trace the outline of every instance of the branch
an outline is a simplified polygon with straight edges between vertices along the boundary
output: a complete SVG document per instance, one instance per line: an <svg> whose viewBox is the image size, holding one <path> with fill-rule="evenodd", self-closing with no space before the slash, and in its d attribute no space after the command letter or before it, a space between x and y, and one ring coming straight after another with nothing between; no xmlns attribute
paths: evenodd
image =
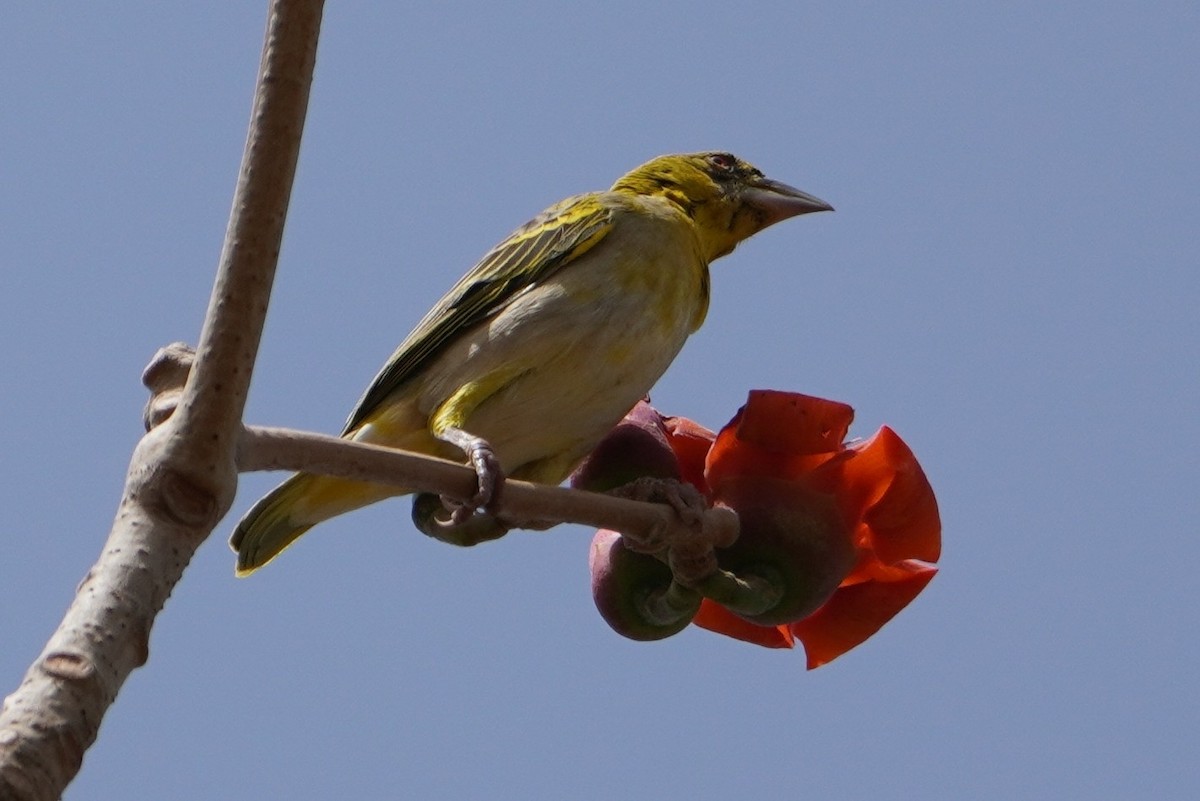
<svg viewBox="0 0 1200 801"><path fill-rule="evenodd" d="M59 798L79 769L85 751L95 741L102 718L131 672L147 661L149 630L193 554L230 507L238 481L235 463L242 413L268 304L297 158L315 59L322 0L272 0L249 133L215 285L190 378L177 397L178 411L141 440L134 451L116 518L101 555L81 583L63 620L0 713L0 797L8 801L47 801ZM170 358L161 358L149 367L144 379L151 387L177 378Z"/></svg>
<svg viewBox="0 0 1200 801"><path fill-rule="evenodd" d="M738 520L732 510L720 507L706 510L696 527L669 505L628 499L606 494L506 479L488 511L511 527L541 528L560 523L576 523L619 531L647 552L697 551L710 556L712 547L726 547L737 538ZM237 460L241 471L287 469L384 484L466 500L476 492L477 478L474 470L462 464L430 456L313 433L276 428L245 427Z"/></svg>

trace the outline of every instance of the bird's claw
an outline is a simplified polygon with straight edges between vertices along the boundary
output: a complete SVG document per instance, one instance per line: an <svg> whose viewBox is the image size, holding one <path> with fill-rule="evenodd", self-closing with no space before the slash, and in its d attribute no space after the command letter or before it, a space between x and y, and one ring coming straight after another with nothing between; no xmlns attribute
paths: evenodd
<svg viewBox="0 0 1200 801"><path fill-rule="evenodd" d="M625 547L634 552L653 555L663 560L669 566L674 581L683 587L695 589L721 571L715 549L727 547L737 538L737 516L729 509L711 508L705 496L692 484L672 479L643 477L612 492L629 499L668 504L672 507L680 525L669 526L664 530L635 536L630 533L623 533Z"/></svg>
<svg viewBox="0 0 1200 801"><path fill-rule="evenodd" d="M611 494L632 500L666 504L672 507L687 530L700 531L703 527L704 516L708 506L708 502L700 491L691 484L675 480L649 477L643 477L613 490ZM639 543L626 536L626 545L632 550L648 553L654 553L672 545L673 543L654 540Z"/></svg>
<svg viewBox="0 0 1200 801"><path fill-rule="evenodd" d="M435 539L458 546L471 546L503 536L512 527L488 513L477 513L470 515L462 524L455 524L450 518L454 510L463 505L432 493L419 493L414 497L412 515L413 520L419 530Z"/></svg>
<svg viewBox="0 0 1200 801"><path fill-rule="evenodd" d="M459 525L470 519L478 509L486 509L493 501L504 476L499 460L491 446L485 439L467 435L456 443L463 449L477 477L477 491L466 503L443 495L442 502L451 513L450 525Z"/></svg>

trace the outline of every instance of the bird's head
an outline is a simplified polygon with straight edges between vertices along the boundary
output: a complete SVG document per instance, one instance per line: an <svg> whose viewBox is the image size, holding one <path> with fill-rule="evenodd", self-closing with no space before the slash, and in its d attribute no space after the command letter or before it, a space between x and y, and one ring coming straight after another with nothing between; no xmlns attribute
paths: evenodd
<svg viewBox="0 0 1200 801"><path fill-rule="evenodd" d="M737 244L776 222L805 213L832 210L832 206L816 197L782 183L766 178L762 171L730 154L721 151L662 156L645 163L619 179L612 189L644 195L661 196L673 203L692 219L709 261L731 252Z"/></svg>

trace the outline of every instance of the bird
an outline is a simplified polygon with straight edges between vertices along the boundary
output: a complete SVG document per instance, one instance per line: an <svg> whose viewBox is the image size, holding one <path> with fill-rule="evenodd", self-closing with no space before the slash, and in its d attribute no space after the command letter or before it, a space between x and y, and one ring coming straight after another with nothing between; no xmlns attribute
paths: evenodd
<svg viewBox="0 0 1200 801"><path fill-rule="evenodd" d="M705 318L709 306L711 262L730 253L741 242L773 224L798 215L833 210L826 201L765 176L761 170L725 151L658 156L620 177L609 190L572 196L551 206L496 245L432 307L390 357L352 411L341 434L343 438L465 461L474 467L479 482L476 496L454 510L453 520L460 523L489 504L502 475L556 486L654 385ZM313 526L341 514L409 491L402 488L298 472L259 500L239 522L231 538L238 576L248 575L270 561Z"/></svg>

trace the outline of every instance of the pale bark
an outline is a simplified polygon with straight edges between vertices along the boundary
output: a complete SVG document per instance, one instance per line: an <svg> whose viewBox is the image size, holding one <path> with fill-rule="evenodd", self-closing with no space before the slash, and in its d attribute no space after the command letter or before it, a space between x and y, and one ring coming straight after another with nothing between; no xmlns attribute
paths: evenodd
<svg viewBox="0 0 1200 801"><path fill-rule="evenodd" d="M86 574L63 620L0 713L0 797L7 801L45 801L58 798L78 771L85 751L95 741L102 718L131 672L146 662L151 626L194 553L229 509L237 487L235 460L244 404L267 308L297 159L314 64L322 7L322 0L275 0L271 4L248 138L218 273L194 365L173 416L144 436L134 451L115 521L98 561ZM151 369L146 376L148 384L163 379Z"/></svg>

